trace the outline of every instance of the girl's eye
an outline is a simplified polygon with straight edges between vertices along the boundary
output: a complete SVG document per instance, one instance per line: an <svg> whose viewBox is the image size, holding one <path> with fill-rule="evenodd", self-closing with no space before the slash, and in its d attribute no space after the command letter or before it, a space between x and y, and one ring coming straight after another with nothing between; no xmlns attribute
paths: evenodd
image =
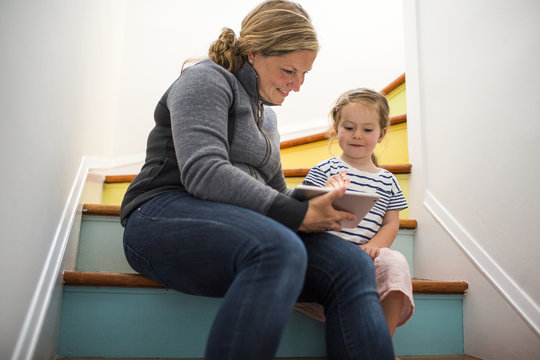
<svg viewBox="0 0 540 360"><path fill-rule="evenodd" d="M353 129L353 127L351 127L345 126L344 129L348 131L352 131Z"/></svg>
<svg viewBox="0 0 540 360"><path fill-rule="evenodd" d="M364 129L365 132L369 132L368 133L373 131L373 129Z"/></svg>

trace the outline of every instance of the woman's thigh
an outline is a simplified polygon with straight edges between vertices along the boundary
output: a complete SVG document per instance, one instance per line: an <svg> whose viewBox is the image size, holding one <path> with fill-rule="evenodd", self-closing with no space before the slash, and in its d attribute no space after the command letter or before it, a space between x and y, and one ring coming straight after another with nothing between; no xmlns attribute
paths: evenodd
<svg viewBox="0 0 540 360"><path fill-rule="evenodd" d="M285 226L265 216L247 209L228 204L197 199L184 192L171 192L156 197L148 201L130 215L124 234L124 248L129 262L135 270L173 289L192 294L223 297L238 273L255 262L268 261L270 267L278 269L283 266L283 262L295 262L297 256L300 269L305 268L305 250L299 237Z"/></svg>

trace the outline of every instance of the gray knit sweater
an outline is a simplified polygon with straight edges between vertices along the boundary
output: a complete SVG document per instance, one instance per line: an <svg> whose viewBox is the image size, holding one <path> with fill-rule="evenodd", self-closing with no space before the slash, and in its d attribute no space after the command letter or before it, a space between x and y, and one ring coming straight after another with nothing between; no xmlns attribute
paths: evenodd
<svg viewBox="0 0 540 360"><path fill-rule="evenodd" d="M300 226L307 210L307 203L298 201L290 196L292 191L287 189L281 166L279 139L275 114L258 95L256 71L246 62L237 73L233 74L210 60L206 60L184 70L159 102L155 112L156 125L149 135L145 164L126 192L121 209L121 218L125 219L138 206L156 195L169 191L186 191L198 198L234 204L266 215L295 230Z"/></svg>

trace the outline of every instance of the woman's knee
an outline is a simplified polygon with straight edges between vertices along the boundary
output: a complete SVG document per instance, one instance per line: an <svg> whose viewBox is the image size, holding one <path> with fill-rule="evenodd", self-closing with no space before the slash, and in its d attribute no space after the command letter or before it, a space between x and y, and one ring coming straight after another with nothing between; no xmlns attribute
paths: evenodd
<svg viewBox="0 0 540 360"><path fill-rule="evenodd" d="M339 238L330 238L325 242L321 242L321 246L317 248L313 246L308 245L309 261L309 265L313 270L315 274L321 274L322 278L331 283L325 288L340 288L353 286L357 286L359 282L365 282L365 286L370 287L375 287L375 274L373 262L367 253L355 244Z"/></svg>
<svg viewBox="0 0 540 360"><path fill-rule="evenodd" d="M286 231L274 234L276 236L266 237L267 241L264 242L263 251L271 255L273 259L277 262L277 266L290 271L300 271L305 274L308 258L306 249L300 238L293 232L286 229Z"/></svg>
<svg viewBox="0 0 540 360"><path fill-rule="evenodd" d="M350 246L344 247L343 251L336 252L338 257L335 262L338 270L350 275L359 274L374 274L374 269L373 262L369 255L363 250L355 244L350 243L348 242Z"/></svg>

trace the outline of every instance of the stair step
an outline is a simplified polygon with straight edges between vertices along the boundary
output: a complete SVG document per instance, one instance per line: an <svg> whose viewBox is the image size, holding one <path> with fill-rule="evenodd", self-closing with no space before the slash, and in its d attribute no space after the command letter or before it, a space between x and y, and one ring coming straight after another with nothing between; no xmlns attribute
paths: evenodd
<svg viewBox="0 0 540 360"><path fill-rule="evenodd" d="M379 166L395 174L411 174L412 164L389 164ZM109 184L116 183L130 183L136 176L136 174L127 174L125 175L110 175L105 177L105 183ZM310 168L293 168L291 169L284 169L283 172L285 177L304 177L309 173Z"/></svg>
<svg viewBox="0 0 540 360"><path fill-rule="evenodd" d="M455 354L451 355L419 355L401 356L400 359L415 360L481 360L480 358L474 357L468 355L462 354ZM316 357L318 358L310 357L311 358L303 357L299 358L299 357L290 358L288 357L286 358L280 357L279 360L323 360L327 358ZM117 358L115 359L109 358L109 360L155 360L155 358ZM95 360L95 358L57 358L57 360ZM165 360L201 360L199 359L177 358L175 359L162 359Z"/></svg>
<svg viewBox="0 0 540 360"><path fill-rule="evenodd" d="M421 355L401 356L400 359L406 360L404 359L411 360L482 360L482 359L468 355L464 354L454 354L450 355Z"/></svg>
<svg viewBox="0 0 540 360"><path fill-rule="evenodd" d="M102 204L83 204L83 215L113 216L119 216L120 212L120 205ZM417 225L417 221L413 219L400 219L400 229L408 229L412 230L416 229Z"/></svg>
<svg viewBox="0 0 540 360"><path fill-rule="evenodd" d="M123 229L119 221L119 205L85 204L83 207L83 215L81 226L78 253L77 271L96 271L118 273L131 273L133 271L125 259L122 240L123 238ZM416 220L400 220L401 228L391 248L400 252L404 255L408 262L411 274L414 275L413 240L416 224Z"/></svg>
<svg viewBox="0 0 540 360"><path fill-rule="evenodd" d="M133 273L116 273L96 272L74 271L66 271L63 278L65 286L84 286L107 287L153 288L164 288L162 285L151 280L142 275ZM463 281L439 281L423 279L412 279L413 291L416 294L457 294L464 295L468 288L468 284Z"/></svg>
<svg viewBox="0 0 540 360"><path fill-rule="evenodd" d="M102 357L202 358L204 345L213 318L222 299L188 295L165 289L141 275L66 272L64 276L64 294L58 356L63 357ZM405 325L397 329L393 339L396 353L401 355L414 354L463 354L462 300L468 284L461 282L440 282L425 280L414 280L416 309L413 318ZM277 354L278 357L325 358L324 325L295 310L290 318Z"/></svg>

